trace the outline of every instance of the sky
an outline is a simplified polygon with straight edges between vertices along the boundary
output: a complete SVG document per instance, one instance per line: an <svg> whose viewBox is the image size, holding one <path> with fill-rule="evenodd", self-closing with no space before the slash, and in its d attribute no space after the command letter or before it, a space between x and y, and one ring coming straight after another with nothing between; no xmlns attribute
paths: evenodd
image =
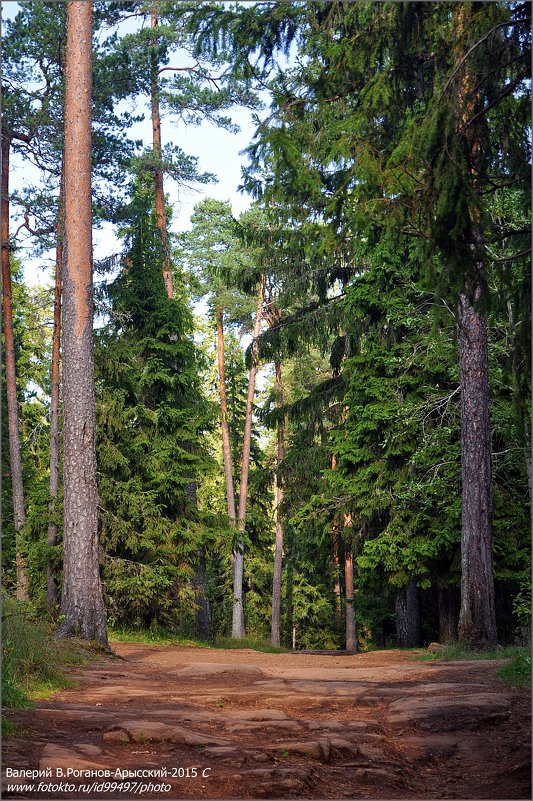
<svg viewBox="0 0 533 801"><path fill-rule="evenodd" d="M173 208L172 232L190 229L190 217L194 207L204 196L230 201L235 217L250 206L250 197L238 192L241 176L241 167L248 160L241 152L249 143L255 130L251 111L240 108L227 113L240 128L239 133L232 133L218 128L205 121L199 127L186 126L182 123L177 123L168 116L163 116L161 129L163 145L168 142L178 144L185 153L198 157L198 170L214 173L218 179L217 184L197 185L188 189L178 186L172 181L165 179L165 191ZM31 284L49 285L51 281L52 253L40 259L31 258L22 250L18 253L24 260L26 281ZM95 260L102 260L120 250L120 244L116 238L111 225L107 224L101 229L93 229L93 247ZM11 160L10 187L13 193L25 183L38 181L38 170L14 155ZM147 97L140 97L134 110L136 114L145 113L144 121L133 125L129 133L131 139L142 139L146 146L151 146L151 131L149 101ZM18 2L1 2L2 20L11 18L17 14ZM16 230L21 221L13 217L11 221L11 230ZM135 19L120 28L124 32L128 29L124 26L135 24ZM12 210L20 215L20 211Z"/></svg>

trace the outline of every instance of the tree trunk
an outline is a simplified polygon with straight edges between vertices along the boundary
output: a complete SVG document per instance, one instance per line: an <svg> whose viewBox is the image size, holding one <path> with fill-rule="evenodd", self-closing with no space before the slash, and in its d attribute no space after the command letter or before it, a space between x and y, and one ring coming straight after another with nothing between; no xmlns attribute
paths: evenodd
<svg viewBox="0 0 533 801"><path fill-rule="evenodd" d="M99 550L97 524L98 502L96 476L94 378L93 359L93 310L91 176L92 2L69 1L67 7L66 86L65 95L65 239L66 249L63 280L63 406L64 476L64 557L61 613L64 618L55 636L75 635L107 645L105 613L99 570Z"/></svg>
<svg viewBox="0 0 533 801"><path fill-rule="evenodd" d="M219 389L221 412L221 422L222 434L223 456L226 490L228 517L232 526L235 526L236 520L236 513L231 449L228 420L225 369L224 337L223 320L223 311L221 306L217 306L216 312L217 318L217 350L219 377Z"/></svg>
<svg viewBox="0 0 533 801"><path fill-rule="evenodd" d="M353 555L351 545L347 542L345 548L345 602L346 650L349 652L357 652L356 624L355 621L354 596L353 567ZM350 529L352 525L351 513L344 514L344 529Z"/></svg>
<svg viewBox="0 0 533 801"><path fill-rule="evenodd" d="M462 490L461 571L461 605L458 630L459 639L474 647L497 644L494 594L492 539L491 446L489 409L488 358L488 341L487 318L484 310L474 307L466 294L460 293L458 305L458 319L460 362L461 411L461 468ZM476 303L482 301L481 282L475 293Z"/></svg>
<svg viewBox="0 0 533 801"><path fill-rule="evenodd" d="M464 291L458 296L458 330L460 365L461 414L461 489L462 511L461 542L461 605L458 629L459 639L474 648L497 644L493 575L491 442L489 404L488 356L488 331L484 284L485 267L483 261L476 255L484 246L479 209L474 205L469 212L471 229L469 245L474 257L474 276L469 295ZM476 88L477 76L465 68L456 85L456 98L459 121L463 125L484 107L484 100ZM476 13L469 4L457 3L453 13L453 22L456 33L455 59L458 64L463 57L463 33L470 23L469 15ZM463 134L468 160L471 165L471 189L476 190L475 165L479 162L481 134L479 124L467 127Z"/></svg>
<svg viewBox="0 0 533 801"><path fill-rule="evenodd" d="M285 427L283 421L279 420L277 426L277 469L275 479L275 504L276 526L272 604L271 642L275 647L280 647L280 621L283 549L284 529L280 508L283 500L283 487L278 472L285 455ZM283 392L281 368L281 362L275 361L275 386L278 406L283 404Z"/></svg>
<svg viewBox="0 0 533 801"><path fill-rule="evenodd" d="M64 167L62 164L59 201L58 208L54 298L54 314L52 348L51 378L50 425L50 495L51 499L50 510L51 515L55 517L59 483L59 465L60 453L59 430L60 400L60 350L61 328L61 304L62 282L64 215ZM54 567L49 557L47 567L47 603L49 611L53 613L56 609L59 601L57 583ZM49 547L55 546L57 542L57 525L54 518L48 524L47 542Z"/></svg>
<svg viewBox="0 0 533 801"><path fill-rule="evenodd" d="M411 579L397 594L396 599L396 635L397 647L402 648L414 647L420 645L421 639L420 610L418 589L415 580Z"/></svg>
<svg viewBox="0 0 533 801"><path fill-rule="evenodd" d="M336 628L340 625L341 613L341 593L340 570L339 543L339 522L336 515L333 520L332 529L333 567L334 572L333 577L334 605L334 620ZM331 470L335 470L337 465L336 455L332 454Z"/></svg>
<svg viewBox="0 0 533 801"><path fill-rule="evenodd" d="M17 395L14 338L9 235L9 171L10 137L2 130L1 165L1 222L2 302L4 326L4 350L8 424L9 452L14 519L16 562L16 600L29 601L29 586L27 572L21 549L22 530L25 520L24 493L20 444L18 400Z"/></svg>
<svg viewBox="0 0 533 801"><path fill-rule="evenodd" d="M157 224L160 233L163 255L163 276L167 295L171 300L174 296L172 270L171 264L163 181L163 172L161 167L162 159L162 150L161 127L159 96L159 65L156 53L154 48L157 44L157 37L154 33L152 40L150 79L151 111L152 120L153 150L156 161L156 166L154 171L155 205ZM154 32L158 25L157 2L153 2L151 12L151 27Z"/></svg>
<svg viewBox="0 0 533 801"><path fill-rule="evenodd" d="M459 595L457 587L451 585L437 584L439 622L439 642L444 644L453 642L457 640L457 630L459 610Z"/></svg>
<svg viewBox="0 0 533 801"><path fill-rule="evenodd" d="M260 279L253 335L252 360L249 377L242 452L242 458L241 477L239 489L238 531L244 533L245 529L247 494L251 440L252 414L257 368L257 362L258 338L260 333L265 283L265 278L263 274ZM240 541L235 549L233 555L234 561L233 568L233 606L232 637L242 639L245 635L243 602L244 545Z"/></svg>

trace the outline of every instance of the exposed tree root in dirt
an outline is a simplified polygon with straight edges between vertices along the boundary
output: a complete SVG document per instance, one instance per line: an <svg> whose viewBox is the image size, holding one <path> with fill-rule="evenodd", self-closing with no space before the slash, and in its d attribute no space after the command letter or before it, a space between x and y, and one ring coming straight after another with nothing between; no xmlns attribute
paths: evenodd
<svg viewBox="0 0 533 801"><path fill-rule="evenodd" d="M530 692L508 688L495 675L500 662L419 662L411 652L391 651L352 655L280 654L124 644L113 645L123 661L107 659L89 669L72 672L79 684L32 710L19 710L13 717L26 734L4 740L4 766L15 770L50 769L53 779L33 778L34 790L8 790L8 784L23 787L27 780L4 778L4 798L59 798L246 799L251 798L352 799L526 799L530 798ZM60 788L37 793L39 782Z"/></svg>

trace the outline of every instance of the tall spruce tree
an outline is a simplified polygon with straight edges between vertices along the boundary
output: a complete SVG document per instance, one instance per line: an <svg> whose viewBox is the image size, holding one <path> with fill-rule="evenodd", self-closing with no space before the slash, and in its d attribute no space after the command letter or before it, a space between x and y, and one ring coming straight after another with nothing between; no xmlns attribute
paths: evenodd
<svg viewBox="0 0 533 801"><path fill-rule="evenodd" d="M136 177L124 229L125 253L118 278L106 288L109 322L98 333L97 361L98 377L98 435L100 518L106 592L113 618L119 623L148 625L157 622L175 626L196 603L191 587L203 542L203 531L190 487L209 466L201 441L210 423L209 410L200 393L197 355L193 340L193 323L182 285L174 280L175 298L168 298L163 277L164 254L156 216L153 185L148 175Z"/></svg>

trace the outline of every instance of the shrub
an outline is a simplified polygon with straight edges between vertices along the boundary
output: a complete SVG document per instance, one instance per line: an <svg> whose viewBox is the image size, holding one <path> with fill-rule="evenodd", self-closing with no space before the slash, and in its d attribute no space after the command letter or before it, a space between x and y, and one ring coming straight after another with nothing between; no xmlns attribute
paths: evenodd
<svg viewBox="0 0 533 801"><path fill-rule="evenodd" d="M53 641L50 636L52 626L45 620L39 619L34 608L30 605L15 600L4 594L3 599L2 624L3 633L2 642L3 663L2 676L2 702L4 707L11 708L28 706L32 697L45 697L51 693L70 684L64 673L64 666L68 664L84 665L88 663L91 656L87 645L75 640L67 640Z"/></svg>

